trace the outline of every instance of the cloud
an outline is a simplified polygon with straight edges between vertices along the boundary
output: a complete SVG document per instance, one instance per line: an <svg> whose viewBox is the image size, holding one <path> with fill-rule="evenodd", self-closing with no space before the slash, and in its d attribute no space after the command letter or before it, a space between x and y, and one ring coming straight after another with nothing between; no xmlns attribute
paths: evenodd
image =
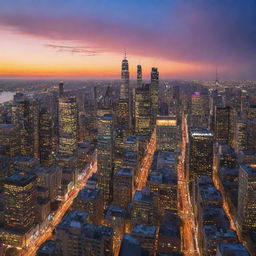
<svg viewBox="0 0 256 256"><path fill-rule="evenodd" d="M45 44L46 47L54 49L58 52L65 52L75 54L80 54L88 56L95 56L100 54L101 52L101 51L92 47L88 47L74 46L61 45L49 44Z"/></svg>
<svg viewBox="0 0 256 256"><path fill-rule="evenodd" d="M228 0L217 1L213 0L198 0L190 1L184 0L160 1L111 1L110 5L108 1L61 1L42 1L36 6L32 3L25 6L21 4L14 8L14 3L20 2L11 0L9 5L5 2L5 8L0 9L0 24L14 28L20 33L55 40L65 40L72 41L74 45L88 44L95 46L95 50L85 47L48 46L59 51L84 54L100 54L99 48L105 51L122 53L125 48L129 54L141 56L161 58L177 62L209 64L227 67L243 74L255 76L256 54L256 2L252 0L238 0L234 1Z"/></svg>

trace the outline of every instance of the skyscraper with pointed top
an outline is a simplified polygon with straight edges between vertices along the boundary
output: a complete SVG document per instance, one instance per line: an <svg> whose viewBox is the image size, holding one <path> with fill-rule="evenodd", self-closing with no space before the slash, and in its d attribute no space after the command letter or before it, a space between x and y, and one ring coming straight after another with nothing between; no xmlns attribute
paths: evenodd
<svg viewBox="0 0 256 256"><path fill-rule="evenodd" d="M124 58L122 61L121 78L121 84L120 95L120 99L128 99L129 97L129 66L128 61L126 57L126 52Z"/></svg>

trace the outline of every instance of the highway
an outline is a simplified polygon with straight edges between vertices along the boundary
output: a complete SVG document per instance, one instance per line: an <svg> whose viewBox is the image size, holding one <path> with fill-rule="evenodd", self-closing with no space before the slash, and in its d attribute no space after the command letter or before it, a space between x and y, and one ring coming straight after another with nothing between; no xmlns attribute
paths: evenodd
<svg viewBox="0 0 256 256"><path fill-rule="evenodd" d="M183 253L187 256L199 256L200 252L198 244L198 230L196 226L194 216L190 199L189 194L189 190L185 175L185 167L186 145L188 140L187 121L186 117L183 113L182 120L182 135L181 152L180 159L177 170L178 172L178 177L179 205L178 203L179 214L183 222L182 233L182 249Z"/></svg>
<svg viewBox="0 0 256 256"><path fill-rule="evenodd" d="M30 244L27 249L23 249L21 252L21 256L34 256L39 247L47 240L52 238L52 233L56 227L62 219L71 206L73 202L73 201L78 194L81 189L85 186L88 179L91 175L97 171L97 162L95 161L93 165L89 170L86 176L78 182L77 186L71 191L68 197L61 205L54 216L52 222L48 225L47 229L40 234L39 235L36 240L32 240Z"/></svg>

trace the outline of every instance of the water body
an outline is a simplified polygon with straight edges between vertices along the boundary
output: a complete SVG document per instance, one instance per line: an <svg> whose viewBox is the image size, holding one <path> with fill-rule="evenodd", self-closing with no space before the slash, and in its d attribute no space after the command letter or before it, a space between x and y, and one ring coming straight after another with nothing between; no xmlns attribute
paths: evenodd
<svg viewBox="0 0 256 256"><path fill-rule="evenodd" d="M15 92L13 92L5 91L7 92L3 91L5 92L0 92L0 104L4 103L8 101L13 100L13 96L15 95Z"/></svg>

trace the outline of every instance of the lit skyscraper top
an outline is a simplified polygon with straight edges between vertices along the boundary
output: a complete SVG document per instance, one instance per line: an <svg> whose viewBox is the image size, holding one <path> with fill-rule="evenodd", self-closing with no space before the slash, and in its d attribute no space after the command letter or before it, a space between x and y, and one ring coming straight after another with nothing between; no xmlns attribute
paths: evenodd
<svg viewBox="0 0 256 256"><path fill-rule="evenodd" d="M120 98L123 99L128 99L128 95L129 81L129 68L128 61L126 57L126 53L125 52L125 56L123 60L122 61L121 79L121 85Z"/></svg>

